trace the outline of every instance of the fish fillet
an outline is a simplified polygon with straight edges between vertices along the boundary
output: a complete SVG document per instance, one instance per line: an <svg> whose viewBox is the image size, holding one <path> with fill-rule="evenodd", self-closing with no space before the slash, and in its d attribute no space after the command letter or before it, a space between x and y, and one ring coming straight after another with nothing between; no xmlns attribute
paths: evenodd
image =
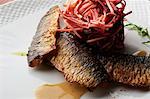
<svg viewBox="0 0 150 99"><path fill-rule="evenodd" d="M56 45L57 49L57 53L53 57L49 59L52 64L60 71L63 72L65 77L67 81L72 82L76 82L80 84L90 88L94 88L95 87L103 82L105 82L108 78L107 74L102 64L97 60L95 55L93 55L89 49L83 44L81 44L77 41L79 40L74 40L72 35L69 33L61 33L59 39L58 37Z"/></svg>
<svg viewBox="0 0 150 99"><path fill-rule="evenodd" d="M108 56L106 55L104 56L100 54L97 54L98 57L97 57L104 66L111 79L117 82L122 83L128 85L139 87L150 87L150 57L145 57L137 56L122 54L117 54Z"/></svg>
<svg viewBox="0 0 150 99"><path fill-rule="evenodd" d="M57 30L59 25L58 22L58 21L60 10L58 6L55 6L51 8L47 13L41 20L37 28L37 30L35 36L34 35L30 48L29 46L28 56L28 60L29 66L34 67L39 66L42 62L46 54L50 53L52 50L56 49L55 42L56 44L56 37L55 39L56 31Z"/></svg>

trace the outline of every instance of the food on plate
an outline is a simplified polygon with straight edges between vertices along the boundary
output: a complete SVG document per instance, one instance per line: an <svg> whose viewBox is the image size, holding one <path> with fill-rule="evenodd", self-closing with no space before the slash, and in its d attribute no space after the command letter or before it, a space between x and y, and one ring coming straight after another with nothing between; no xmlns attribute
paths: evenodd
<svg viewBox="0 0 150 99"><path fill-rule="evenodd" d="M72 2L68 3L64 10L60 10L58 6L51 8L45 16L41 20L37 29L37 31L34 37L31 45L28 52L28 60L29 66L33 67L37 67L44 61L46 61L53 64L55 68L62 72L68 82L75 82L88 88L93 88L107 81L113 81L129 85L141 87L150 87L150 57L142 56L138 56L122 54L116 53L118 54L109 53L118 49L122 49L124 45L124 33L123 18L131 12L124 14L123 12L126 4L124 0L75 0ZM61 23L66 24L61 28Z"/></svg>
<svg viewBox="0 0 150 99"><path fill-rule="evenodd" d="M54 24L58 24L58 16L56 19L52 20L53 15L58 15L59 9L57 6L50 9L50 10L42 19L38 27L37 32L33 38L33 40L31 45L29 48L28 56L28 60L29 66L34 67L36 67L40 65L44 59L46 60L52 58L52 60L51 61L57 69L64 73L66 79L70 82L76 82L80 84L82 84L87 87L95 87L106 80L107 74L104 68L98 60L96 62L96 56L94 57L91 52L86 49L89 49L85 47L79 43L73 40L73 36L70 35L66 33L62 34L58 40L57 38L57 44L54 43L56 42L51 42L51 38L55 39L55 34L53 34L53 32L55 33L56 31L56 27L51 21L55 22L54 23ZM45 27L46 24L49 28L49 30L52 30L53 28L53 31L45 32L47 33L46 35L44 31L43 31ZM56 46L55 52L53 59L52 57L53 55L48 54L51 53L52 53L53 47L54 46ZM52 18L47 24L47 19L46 21L45 17ZM43 40L39 38L43 38L46 39L46 41L40 41L38 40ZM77 43L78 45L77 47L74 43ZM43 53L42 54L38 52L40 51ZM49 43L47 44L47 39ZM49 14L49 13L53 13L54 14ZM35 39L38 37L39 39ZM49 32L51 35L48 34ZM38 30L41 29L41 31ZM60 34L59 32L58 36ZM46 54L45 52L46 49Z"/></svg>
<svg viewBox="0 0 150 99"><path fill-rule="evenodd" d="M71 99L81 99L79 98L87 92L87 88L79 85L79 84L74 83L62 82L64 83L54 84L45 84L37 88L35 92L36 99L48 99L52 98L55 99L59 98L64 99L68 98ZM146 56L147 54L147 52L143 51L138 51L133 54L135 56ZM101 85L100 87L102 87Z"/></svg>
<svg viewBox="0 0 150 99"><path fill-rule="evenodd" d="M57 39L56 48L57 46L57 51L53 57L50 56L49 62L51 62L59 71L63 72L64 75L67 81L72 82L76 82L87 87L92 88L93 86L93 88L102 83L108 79L108 75L107 75L106 71L100 61L99 62L97 58L96 60L96 55L93 55L91 51L90 51L86 45L79 43L79 41L74 39L72 35L68 33L61 33L59 38Z"/></svg>
<svg viewBox="0 0 150 99"><path fill-rule="evenodd" d="M60 10L58 6L54 6L56 7L51 8L47 13L41 20L38 26L35 36L34 35L33 40L30 47L29 46L28 56L28 60L29 66L34 67L35 67L41 64L45 56L51 52L52 50L56 49L55 44L56 40L55 35L56 35L56 31L59 25L58 23L59 13Z"/></svg>
<svg viewBox="0 0 150 99"><path fill-rule="evenodd" d="M150 86L150 57L141 56L137 56L124 54L114 54L108 55L96 52L95 48L92 50L84 44L75 39L74 40L72 35L67 33L62 33L58 39L56 45L58 49L57 50L57 54L51 58L50 57L50 62L59 70L64 73L64 75L67 81L72 82L78 82L78 83L87 87L92 87L96 86L102 82L103 80L106 81L106 79L125 84L135 86L142 87L146 87ZM104 71L102 67L106 68L105 69ZM94 80L98 81L97 82L96 84ZM109 77L108 79L107 75L108 73ZM86 81L87 77L89 80ZM95 79L91 80L90 79L94 78ZM97 59L94 58L97 57ZM106 69L107 73L105 71ZM79 65L82 64L84 65Z"/></svg>

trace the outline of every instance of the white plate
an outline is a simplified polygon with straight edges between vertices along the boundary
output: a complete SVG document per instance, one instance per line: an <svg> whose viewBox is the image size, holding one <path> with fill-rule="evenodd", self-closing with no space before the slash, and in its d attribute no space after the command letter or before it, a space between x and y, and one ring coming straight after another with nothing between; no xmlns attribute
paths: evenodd
<svg viewBox="0 0 150 99"><path fill-rule="evenodd" d="M28 15L4 26L0 28L0 99L34 99L34 90L39 86L45 83L59 83L64 81L64 79L63 75L55 70L34 70L28 67L27 61L26 57L20 56L16 56L11 53L16 52L27 52L29 46L31 42L33 35L35 34L36 28L41 18L49 8L44 9L36 12L36 13ZM95 90L95 91L91 93L89 92L84 95L83 95L81 99L124 99L128 98L133 99L148 99L150 96L150 91L142 91L137 89L127 88L126 88L122 86L117 86L119 87L114 87L106 90L102 89ZM149 27L149 23L150 21L148 19L150 14L149 14L148 10L149 5L148 5L150 2L146 0L127 0L127 6L128 4L127 10L133 10L133 14L129 15L128 19L132 22L145 26ZM132 53L138 50L144 50L149 51L149 48L142 44L141 43L143 39L138 36L136 32L130 31L126 31L126 33L127 33L125 42L128 50L127 49L128 53Z"/></svg>

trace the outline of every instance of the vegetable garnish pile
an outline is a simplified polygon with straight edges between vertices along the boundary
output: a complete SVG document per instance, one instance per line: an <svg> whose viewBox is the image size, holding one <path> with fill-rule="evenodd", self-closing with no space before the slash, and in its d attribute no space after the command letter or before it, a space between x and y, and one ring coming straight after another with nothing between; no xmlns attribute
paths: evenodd
<svg viewBox="0 0 150 99"><path fill-rule="evenodd" d="M64 10L61 11L61 15L63 18L66 24L66 28L56 30L58 31L65 32L63 31L68 32L68 31L75 34L80 39L85 41L91 45L98 45L100 49L109 49L116 48L118 49L123 48L124 44L124 30L123 21L125 16L131 13L132 12L124 13L125 5L126 7L126 2L123 0L70 0L70 2L68 2Z"/></svg>

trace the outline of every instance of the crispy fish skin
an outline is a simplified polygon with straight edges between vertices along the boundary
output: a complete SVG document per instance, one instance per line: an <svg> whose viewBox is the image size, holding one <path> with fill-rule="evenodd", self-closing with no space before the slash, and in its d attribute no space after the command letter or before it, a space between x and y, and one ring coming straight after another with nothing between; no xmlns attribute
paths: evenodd
<svg viewBox="0 0 150 99"><path fill-rule="evenodd" d="M41 20L37 28L37 30L30 47L29 48L28 55L27 59L28 57L28 62L30 67L35 67L41 64L43 60L44 56L45 55L49 53L53 50L56 49L55 42L56 44L56 37L55 39L56 31L59 25L58 22L59 14L60 10L58 6L55 6L51 8L47 13Z"/></svg>
<svg viewBox="0 0 150 99"><path fill-rule="evenodd" d="M60 71L63 72L65 77L68 82L76 82L80 84L89 88L93 88L100 84L101 83L106 81L107 77L108 77L106 72L103 66L96 58L87 47L82 44L81 44L76 40L74 40L72 35L68 33L61 33L60 37L57 40L57 54L50 59L49 59L52 64Z"/></svg>
<svg viewBox="0 0 150 99"><path fill-rule="evenodd" d="M98 58L104 66L107 71L107 72L110 76L111 79L117 82L122 83L128 85L139 87L150 87L150 57L146 57L142 56L144 57L130 55L122 54L117 54L119 55L115 54L117 55L112 55L108 56L98 55Z"/></svg>

